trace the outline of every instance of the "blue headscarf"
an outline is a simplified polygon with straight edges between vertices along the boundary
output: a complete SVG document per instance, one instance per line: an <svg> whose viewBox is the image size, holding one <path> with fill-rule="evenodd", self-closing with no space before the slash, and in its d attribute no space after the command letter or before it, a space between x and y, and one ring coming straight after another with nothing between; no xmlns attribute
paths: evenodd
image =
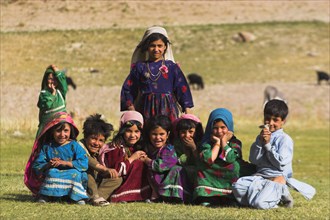
<svg viewBox="0 0 330 220"><path fill-rule="evenodd" d="M221 119L225 124L227 126L228 130L234 132L234 127L232 113L228 110L224 108L220 108L213 110L210 114L205 131L202 141L203 144L210 141L210 138L212 134L212 131L215 120Z"/></svg>

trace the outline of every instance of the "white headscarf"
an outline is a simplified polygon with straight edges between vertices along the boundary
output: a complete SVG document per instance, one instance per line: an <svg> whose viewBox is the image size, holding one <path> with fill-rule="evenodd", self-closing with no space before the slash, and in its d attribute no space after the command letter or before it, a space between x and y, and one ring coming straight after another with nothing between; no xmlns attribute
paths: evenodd
<svg viewBox="0 0 330 220"><path fill-rule="evenodd" d="M144 42L151 34L155 33L159 33L163 35L168 39L167 31L162 27L157 26L154 26L150 27L146 30L142 39L136 48L132 56L131 63L131 64L135 63L139 61L144 61L147 59L147 55L146 53L142 53L141 48L141 46ZM175 62L174 59L173 54L170 43L166 44L167 48L165 55L165 60L170 60L174 62Z"/></svg>

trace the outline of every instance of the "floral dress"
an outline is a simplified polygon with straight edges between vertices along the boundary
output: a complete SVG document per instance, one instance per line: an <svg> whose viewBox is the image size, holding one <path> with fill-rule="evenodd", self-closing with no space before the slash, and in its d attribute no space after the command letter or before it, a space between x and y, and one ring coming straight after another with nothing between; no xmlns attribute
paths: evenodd
<svg viewBox="0 0 330 220"><path fill-rule="evenodd" d="M127 110L129 106L134 105L136 110L140 112L144 116L145 120L155 115L168 115L173 122L178 116L180 111L178 105L179 104L183 112L187 108L193 108L193 102L190 89L186 79L179 65L169 60L162 60L157 62L140 62L133 64L131 70L122 87L121 94L121 111Z"/></svg>
<svg viewBox="0 0 330 220"><path fill-rule="evenodd" d="M183 202L190 202L191 196L191 187L188 186L187 181L187 175L186 171L183 167L179 165L178 159L173 145L166 145L161 148L148 156L153 160L148 165L150 172L152 184L156 188L159 195L168 199L172 198L180 200Z"/></svg>
<svg viewBox="0 0 330 220"><path fill-rule="evenodd" d="M200 157L201 161L198 162L197 169L197 186L194 192L194 198L201 197L211 197L230 196L231 198L232 192L232 184L238 180L240 172L240 164L238 160L241 156L241 143L234 135L232 138L222 151L220 151L215 161L213 163L211 159L212 153L212 144L208 143L203 144L200 150Z"/></svg>

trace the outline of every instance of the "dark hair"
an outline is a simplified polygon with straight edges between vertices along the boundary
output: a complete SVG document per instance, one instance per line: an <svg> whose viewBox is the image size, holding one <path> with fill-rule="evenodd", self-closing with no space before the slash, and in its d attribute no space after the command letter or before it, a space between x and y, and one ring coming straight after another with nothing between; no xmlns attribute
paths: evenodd
<svg viewBox="0 0 330 220"><path fill-rule="evenodd" d="M144 131L143 133L145 137L145 141L150 144L149 135L150 132L155 129L159 127L160 127L166 131L169 134L172 128L172 123L168 116L162 115L157 115L148 119L145 126Z"/></svg>
<svg viewBox="0 0 330 220"><path fill-rule="evenodd" d="M102 119L102 115L97 113L88 117L87 117L83 125L83 130L84 138L86 138L90 136L91 135L97 135L99 134L104 136L106 140L111 135L111 131L113 131L113 125L109 123L106 123L106 121Z"/></svg>
<svg viewBox="0 0 330 220"><path fill-rule="evenodd" d="M264 108L264 118L266 118L272 116L279 117L283 120L285 120L288 114L288 107L287 105L284 101L280 100L274 99L267 102Z"/></svg>
<svg viewBox="0 0 330 220"><path fill-rule="evenodd" d="M204 134L203 128L201 124L202 123L195 122L194 120L188 119L183 119L179 121L176 126L177 135L179 135L179 132L183 130L188 130L192 128L196 128L194 138L195 143L199 143L201 141Z"/></svg>
<svg viewBox="0 0 330 220"><path fill-rule="evenodd" d="M55 130L59 130L61 131L65 128L65 124L68 124L70 127L70 137L68 137L72 140L76 140L77 136L75 132L75 129L73 125L67 122L63 121L55 125L48 130L45 135L45 142L53 142L54 140L54 135L53 135Z"/></svg>
<svg viewBox="0 0 330 220"><path fill-rule="evenodd" d="M164 43L166 47L165 51L164 52L165 55L167 49L167 45L171 43L170 42L167 37L162 34L158 33L154 33L147 37L147 38L143 43L141 46L141 52L143 53L147 51L150 44L155 41L160 40L162 40Z"/></svg>
<svg viewBox="0 0 330 220"><path fill-rule="evenodd" d="M141 132L141 134L143 130L142 125L139 121L131 120L126 122L121 126L119 130L116 134L112 141L112 144L115 146L117 146L123 143L125 143L124 137L123 136L127 128L129 128L135 125L137 126L137 127ZM140 144L142 141L142 134L140 138L138 141L135 145L135 149L137 150L141 148Z"/></svg>

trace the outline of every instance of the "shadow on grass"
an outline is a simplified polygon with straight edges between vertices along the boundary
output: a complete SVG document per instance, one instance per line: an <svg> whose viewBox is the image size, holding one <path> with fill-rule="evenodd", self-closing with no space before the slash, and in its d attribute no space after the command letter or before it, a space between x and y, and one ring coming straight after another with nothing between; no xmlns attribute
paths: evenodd
<svg viewBox="0 0 330 220"><path fill-rule="evenodd" d="M31 195L17 194L5 194L1 196L0 195L0 200L14 201L25 202L35 202L35 198Z"/></svg>

